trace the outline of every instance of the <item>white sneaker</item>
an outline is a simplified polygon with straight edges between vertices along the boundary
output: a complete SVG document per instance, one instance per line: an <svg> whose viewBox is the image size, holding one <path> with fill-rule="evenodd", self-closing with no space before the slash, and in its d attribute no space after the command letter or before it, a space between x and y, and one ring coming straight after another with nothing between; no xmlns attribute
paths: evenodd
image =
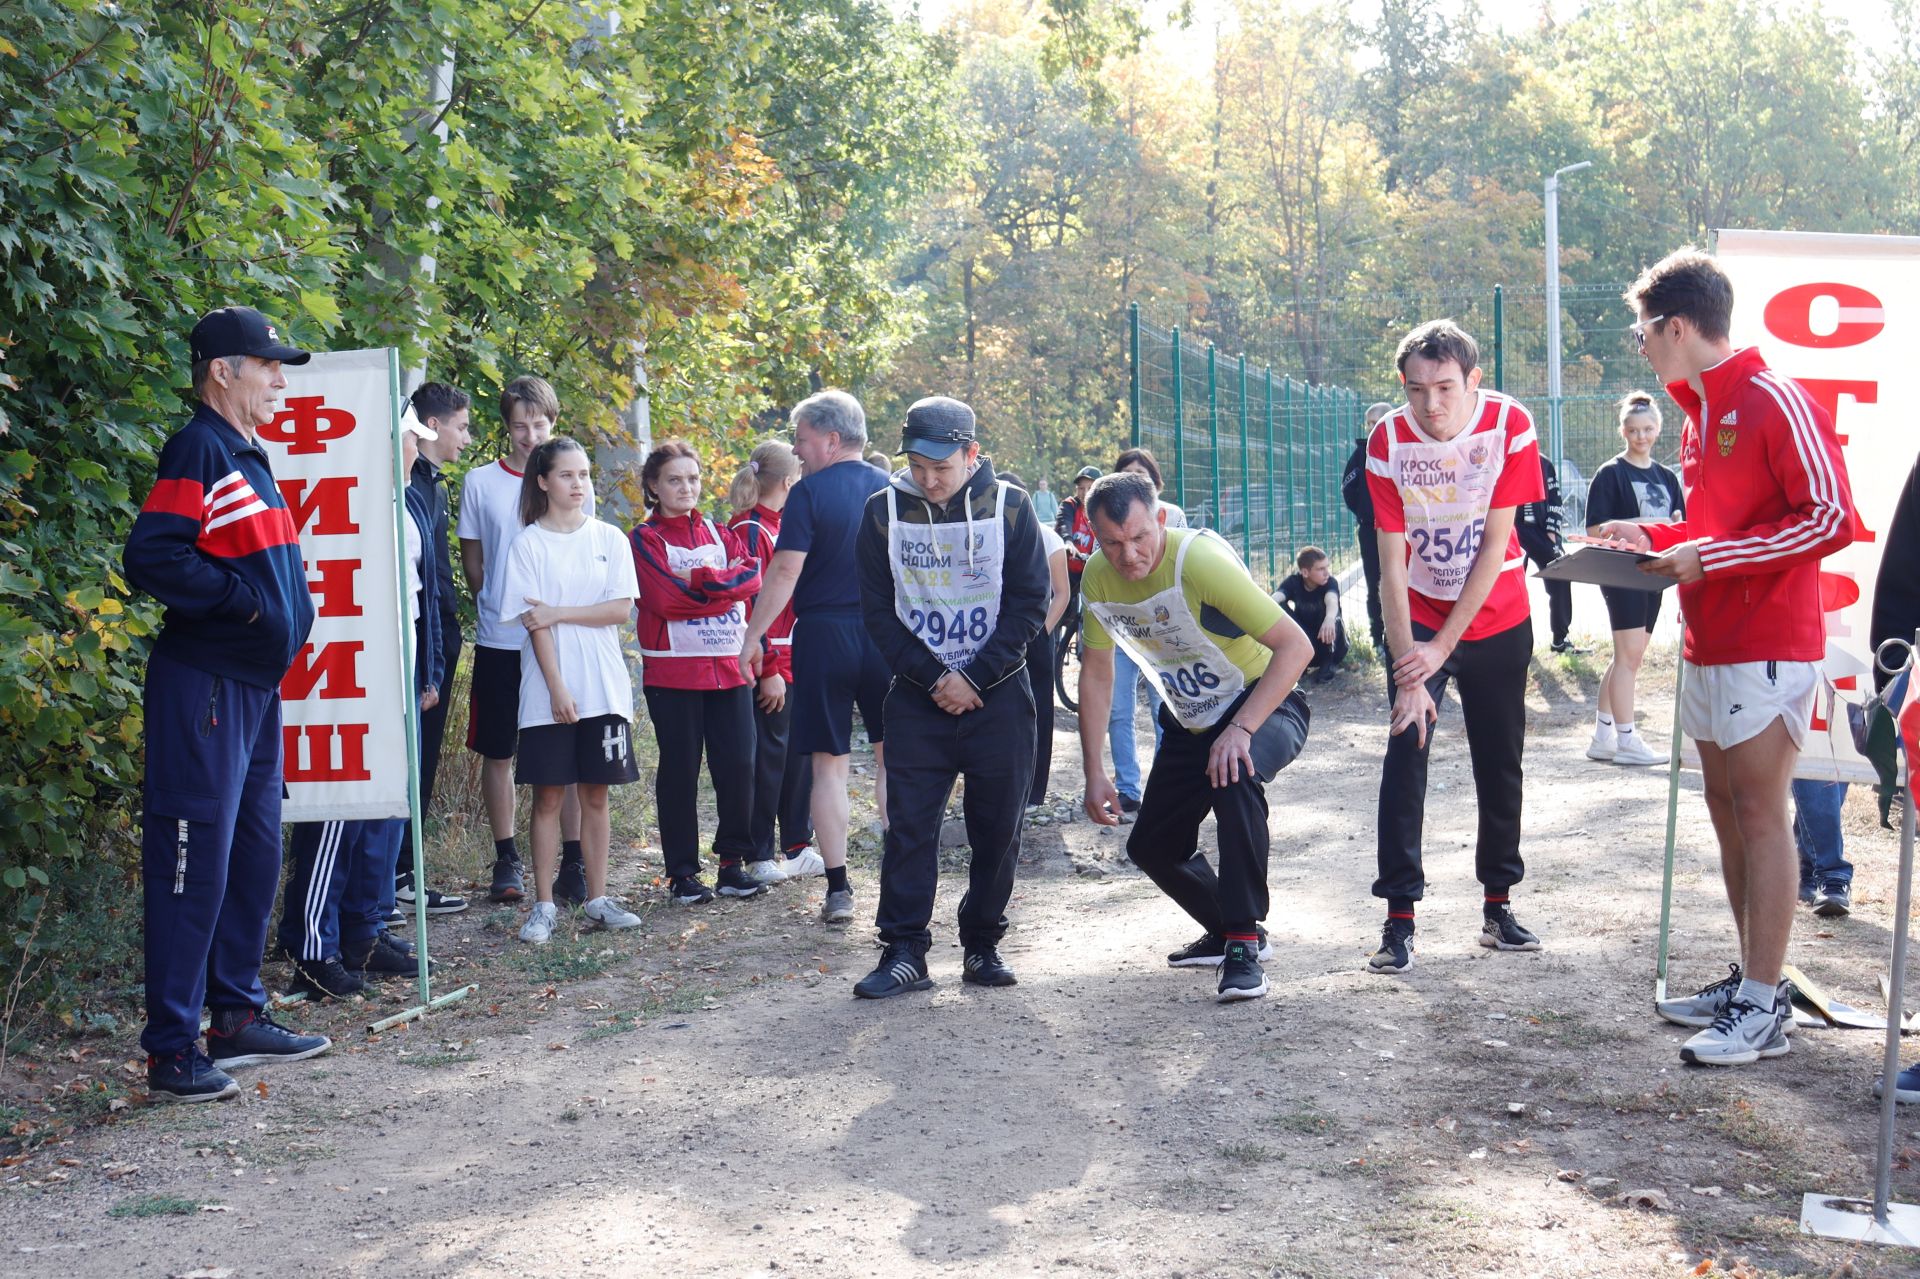
<svg viewBox="0 0 1920 1279"><path fill-rule="evenodd" d="M790 852L787 856L783 869L785 877L789 879L811 876L823 875L825 868L823 857L809 844L796 852Z"/></svg>
<svg viewBox="0 0 1920 1279"><path fill-rule="evenodd" d="M783 882L790 877L789 872L781 867L779 858L770 858L746 862L743 869L748 878L763 885L770 885Z"/></svg>
<svg viewBox="0 0 1920 1279"><path fill-rule="evenodd" d="M1617 740L1614 733L1596 728L1592 738L1584 753L1588 759L1603 762L1611 762L1615 759Z"/></svg>
<svg viewBox="0 0 1920 1279"><path fill-rule="evenodd" d="M602 929L623 929L636 927L642 922L637 915L622 908L612 896L603 895L586 902L583 912L591 922Z"/></svg>
<svg viewBox="0 0 1920 1279"><path fill-rule="evenodd" d="M1618 741L1611 761L1617 764L1639 766L1669 763L1668 755L1655 750L1636 732Z"/></svg>
<svg viewBox="0 0 1920 1279"><path fill-rule="evenodd" d="M1729 1008L1740 986L1743 974L1739 964L1729 964L1729 975L1691 994L1656 1001L1657 1015L1674 1024L1695 1029L1708 1027Z"/></svg>
<svg viewBox="0 0 1920 1279"><path fill-rule="evenodd" d="M1791 995L1786 983L1782 982L1776 992L1775 1007L1764 1011L1754 1004L1736 997L1725 1011L1710 1026L1691 1037L1681 1048L1681 1059L1688 1064L1730 1066L1747 1064L1762 1059L1786 1055L1792 1049L1784 1026L1791 1023Z"/></svg>
<svg viewBox="0 0 1920 1279"><path fill-rule="evenodd" d="M550 902L536 902L527 921L519 933L520 940L537 945L544 945L550 942L557 917L557 906Z"/></svg>

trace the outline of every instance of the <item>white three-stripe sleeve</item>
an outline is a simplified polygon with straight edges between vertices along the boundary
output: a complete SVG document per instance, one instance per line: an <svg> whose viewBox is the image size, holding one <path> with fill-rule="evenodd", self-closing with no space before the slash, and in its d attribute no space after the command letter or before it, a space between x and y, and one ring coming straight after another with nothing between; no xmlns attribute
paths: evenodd
<svg viewBox="0 0 1920 1279"><path fill-rule="evenodd" d="M1706 541L1700 552L1702 567L1708 572L1775 561L1809 552L1838 534L1849 518L1840 483L1804 391L1797 385L1770 372L1759 374L1754 380L1777 405L1788 424L1796 458L1807 476L1813 508L1810 513L1792 518L1770 533Z"/></svg>

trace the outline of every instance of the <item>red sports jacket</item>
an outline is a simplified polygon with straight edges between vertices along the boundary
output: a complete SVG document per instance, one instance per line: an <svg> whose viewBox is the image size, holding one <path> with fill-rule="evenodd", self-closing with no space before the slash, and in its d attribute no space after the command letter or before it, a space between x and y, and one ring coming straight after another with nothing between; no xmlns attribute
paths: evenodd
<svg viewBox="0 0 1920 1279"><path fill-rule="evenodd" d="M1687 414L1681 443L1681 480L1687 502L1683 521L1646 526L1655 549L1663 551L1686 541L1698 541L1704 579L1678 587L1684 622L1684 657L1699 666L1775 660L1819 662L1826 656L1819 576L1819 561L1853 541L1855 521L1849 478L1829 414L1790 379L1769 370L1756 348L1745 348L1701 374L1704 400L1683 380L1666 388Z"/></svg>
<svg viewBox="0 0 1920 1279"><path fill-rule="evenodd" d="M747 554L758 560L763 576L771 563L780 530L782 513L758 504L736 515L727 526L739 539ZM792 680L791 655L791 635L795 621L794 610L790 601L770 627L766 637L767 658L762 668L763 675L777 674L790 684ZM749 608L748 619L753 616Z"/></svg>
<svg viewBox="0 0 1920 1279"><path fill-rule="evenodd" d="M637 606L637 635L643 655L643 686L661 688L711 690L735 688L746 683L737 662L738 648L709 655L670 655L669 624L693 619L718 617L737 607L744 623L745 605L761 588L760 563L747 554L736 535L697 512L669 519L657 513L631 531L630 538L640 590ZM718 567L693 567L690 581L673 573L670 560L673 551L717 546Z"/></svg>

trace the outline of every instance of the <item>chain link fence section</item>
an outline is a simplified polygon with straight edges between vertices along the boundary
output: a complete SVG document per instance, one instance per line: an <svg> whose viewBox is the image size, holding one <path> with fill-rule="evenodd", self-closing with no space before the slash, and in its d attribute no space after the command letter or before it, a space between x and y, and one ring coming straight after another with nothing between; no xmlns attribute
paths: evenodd
<svg viewBox="0 0 1920 1279"><path fill-rule="evenodd" d="M1558 459L1567 529L1583 529L1586 488L1597 467L1621 451L1617 405L1629 391L1650 391L1667 421L1654 456L1677 470L1680 416L1633 345L1622 282L1565 284L1560 291L1563 351L1558 441L1554 436L1554 406L1548 394L1546 292L1542 284L1512 290L1502 286L1351 295L1307 303L1281 311L1221 340L1243 346L1270 367L1292 370L1303 385L1358 388L1359 409L1341 422L1357 436L1364 405L1376 400L1402 402L1393 356L1401 338L1421 322L1450 317L1480 342L1484 384L1512 395L1534 415L1544 456ZM1328 534L1310 517L1304 527L1335 542L1351 542L1350 527ZM1205 338L1184 334L1189 362L1195 349L1205 352ZM1320 541L1340 561L1348 547ZM1313 495L1299 494L1312 513L1321 509ZM1163 345L1170 334L1155 329L1156 345Z"/></svg>
<svg viewBox="0 0 1920 1279"><path fill-rule="evenodd" d="M1130 398L1133 444L1153 451L1165 475L1165 500L1180 506L1194 526L1214 529L1233 545L1252 572L1273 587L1292 570L1296 551L1311 543L1327 551L1337 571L1358 560L1355 523L1339 492L1345 463L1361 435L1367 398L1347 387L1312 383L1219 351L1213 342L1191 340L1176 326L1164 330L1143 320L1136 305L1129 310Z"/></svg>

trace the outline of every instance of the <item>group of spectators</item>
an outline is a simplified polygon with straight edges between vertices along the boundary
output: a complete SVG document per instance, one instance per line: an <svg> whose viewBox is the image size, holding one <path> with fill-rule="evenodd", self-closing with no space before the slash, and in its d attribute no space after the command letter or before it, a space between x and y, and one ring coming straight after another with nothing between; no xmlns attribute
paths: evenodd
<svg viewBox="0 0 1920 1279"><path fill-rule="evenodd" d="M969 405L936 395L909 408L895 471L871 461L865 412L851 394L824 390L792 407L792 441L765 441L730 480L728 520L704 514L702 461L684 440L657 442L640 472L647 517L626 532L596 519L590 455L557 429L560 404L545 381L521 377L501 393L508 455L466 473L454 533L479 614L468 729L494 839L490 897L532 901L520 939L545 944L570 904L588 927L631 928L640 921L608 890L609 788L639 780L624 627L633 624L659 762L653 781L670 900L755 897L786 878L825 875L824 922L854 917L846 850L855 711L872 746L884 844L875 917L883 955L853 993L872 1000L927 988L941 819L963 780L969 883L957 910L964 982L998 988L1018 980L999 951L1026 812L1047 794L1054 628L1079 622L1083 805L1096 823L1133 822L1128 854L1204 931L1168 964L1216 969L1221 1002L1265 995L1267 784L1305 748L1312 714L1299 685L1311 669L1328 679L1346 657L1345 622L1324 550L1306 546L1276 593L1259 588L1228 544L1162 500L1159 464L1142 448L1080 473L1066 499L991 467ZM1679 477L1651 460L1661 415L1650 394L1621 404L1622 454L1594 476L1590 532L1648 552L1643 571L1679 582L1686 632L1682 729L1698 743L1742 951L1730 977L1658 1009L1697 1032L1681 1050L1687 1063L1732 1066L1788 1052L1784 957L1794 882L1785 795L1824 653L1817 562L1853 537L1851 498L1830 420L1804 393L1728 340L1732 288L1710 257L1683 250L1649 269L1628 293L1642 350L1688 418ZM313 1056L329 1045L269 1017L258 971L280 863L279 681L313 621L295 530L253 432L273 419L284 365L307 360L254 311L228 307L193 331L195 415L169 442L125 552L129 578L169 609L148 668L145 825L149 1087L157 1098L231 1097L233 1066ZM1373 891L1387 915L1368 969L1394 975L1413 966L1429 756L1446 687L1457 684L1475 782L1483 947L1532 952L1543 942L1518 920L1526 672L1534 645L1523 567L1554 551L1553 482L1525 407L1480 385L1477 345L1449 321L1409 332L1396 357L1407 402L1373 407L1349 498L1362 522L1370 629L1391 679ZM391 929L409 903L443 914L466 907L399 868L404 822L339 822L298 831L279 940L309 996L334 996L418 962ZM427 383L404 418L410 584L428 800L460 650L443 472L472 437L466 395ZM1655 590L1607 597L1616 640L1589 755L1641 763L1632 686L1661 598ZM717 800L712 887L703 872L698 780L703 759ZM1704 401L1737 404L1741 428L1702 448L1698 418ZM1155 708L1153 762L1141 781L1134 698L1142 678ZM532 788L531 868L514 842L515 785ZM1552 641L1564 648L1571 609L1555 599ZM1215 862L1200 847L1206 817L1215 819Z"/></svg>

